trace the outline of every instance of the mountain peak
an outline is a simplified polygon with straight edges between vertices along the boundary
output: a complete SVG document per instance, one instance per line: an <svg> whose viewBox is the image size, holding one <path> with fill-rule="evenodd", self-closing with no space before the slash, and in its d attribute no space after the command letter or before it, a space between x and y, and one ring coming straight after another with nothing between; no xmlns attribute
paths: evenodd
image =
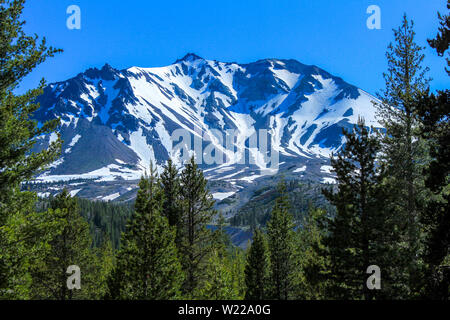
<svg viewBox="0 0 450 320"><path fill-rule="evenodd" d="M115 70L110 64L106 63L105 64L102 68L101 70L104 71L115 71Z"/></svg>
<svg viewBox="0 0 450 320"><path fill-rule="evenodd" d="M177 59L175 63L181 62L183 61L187 62L191 62L197 60L204 60L203 58L199 56L194 53L187 53L183 58L179 59Z"/></svg>
<svg viewBox="0 0 450 320"><path fill-rule="evenodd" d="M91 68L87 70L86 70L84 74L88 77L92 79L99 78L106 80L113 80L115 79L117 74L118 74L118 70L114 68L106 62L105 64L100 70L96 68Z"/></svg>

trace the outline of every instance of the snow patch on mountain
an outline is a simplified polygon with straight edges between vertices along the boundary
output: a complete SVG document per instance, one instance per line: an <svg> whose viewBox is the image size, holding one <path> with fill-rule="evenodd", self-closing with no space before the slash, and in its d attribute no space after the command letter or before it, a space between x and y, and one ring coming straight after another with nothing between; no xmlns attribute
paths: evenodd
<svg viewBox="0 0 450 320"><path fill-rule="evenodd" d="M229 197L236 193L234 192L236 191L231 191L233 192L218 192L212 193L213 198L220 201Z"/></svg>

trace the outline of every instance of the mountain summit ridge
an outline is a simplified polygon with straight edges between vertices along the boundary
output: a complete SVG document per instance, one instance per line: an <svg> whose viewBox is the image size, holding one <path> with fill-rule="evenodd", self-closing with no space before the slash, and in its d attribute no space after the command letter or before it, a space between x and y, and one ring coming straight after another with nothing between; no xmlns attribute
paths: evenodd
<svg viewBox="0 0 450 320"><path fill-rule="evenodd" d="M261 151L248 147L250 136L259 130L267 130L270 146L279 153L280 169L300 170L306 165L307 169L300 171L304 175L319 180L331 176L319 168L327 163L330 152L339 150L345 142L341 133L342 128L351 128L359 116L364 117L368 126L381 127L375 118L375 109L371 102L375 97L316 66L303 64L293 59L264 59L244 64L204 59L193 53L189 53L171 65L151 68L131 67L120 71L106 63L101 69L90 68L70 79L48 85L38 100L42 106L34 116L40 122L59 117L61 121L60 131L64 141L61 157L38 178L44 181L78 178L91 178L101 181L126 180L137 179L148 168L150 160L160 166L170 157L176 157L171 137L176 129L183 129L194 135L199 132L212 138L216 132L236 131L235 150L241 150L257 163L241 163L234 155L227 156L224 165L203 164L202 168L210 179L222 179L252 183L262 166L256 159L266 156ZM55 138L55 134L40 138L35 148L42 148ZM224 145L219 141L209 141L219 149Z"/></svg>

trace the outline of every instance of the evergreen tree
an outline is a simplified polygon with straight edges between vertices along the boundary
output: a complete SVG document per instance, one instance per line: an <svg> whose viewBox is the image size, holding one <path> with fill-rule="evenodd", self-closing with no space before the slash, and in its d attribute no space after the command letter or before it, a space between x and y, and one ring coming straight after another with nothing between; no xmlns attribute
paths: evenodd
<svg viewBox="0 0 450 320"><path fill-rule="evenodd" d="M450 194L450 149L449 145L450 137L450 126L449 122L450 112L450 106L449 102L450 90L446 89L431 95L428 90L417 102L418 112L422 123L421 132L422 137L428 142L431 160L429 166L424 168L425 184L432 194L426 201L426 206L422 214L421 219L426 231L426 246L423 257L427 265L427 282L423 294L426 298L448 300L450 296ZM439 13L440 25L439 32L436 38L428 41L431 47L435 48L439 55L443 56L449 47L450 39L450 14L442 16ZM450 0L447 5L450 10ZM447 64L449 65L449 58L447 57Z"/></svg>
<svg viewBox="0 0 450 320"><path fill-rule="evenodd" d="M231 271L233 288L235 295L235 299L243 300L245 296L246 287L245 282L245 268L246 264L244 251L242 249L234 247L231 252L228 259Z"/></svg>
<svg viewBox="0 0 450 320"><path fill-rule="evenodd" d="M444 56L445 52L448 50L450 41L450 14L448 13L443 16L438 12L438 18L440 21L440 26L436 38L428 40L429 45L436 50L439 56ZM447 66L450 66L449 52L447 52L447 58L446 56ZM447 0L447 9L450 9L450 0ZM450 75L450 70L446 68L446 72Z"/></svg>
<svg viewBox="0 0 450 320"><path fill-rule="evenodd" d="M394 30L395 44L390 44L386 55L388 62L388 72L384 74L386 88L379 96L381 103L376 103L379 113L380 122L386 130L382 142L382 155L381 164L386 172L385 184L390 193L392 202L386 204L386 210L390 211L392 216L398 217L398 230L405 230L403 237L397 245L400 249L407 245L407 251L405 255L400 251L398 255L403 257L399 262L399 270L405 266L407 271L407 279L403 280L404 286L403 297L413 297L422 283L420 275L422 264L420 257L422 249L423 230L419 220L420 212L428 195L424 187L422 171L427 162L426 151L426 145L420 135L420 124L417 114L417 106L416 102L427 89L429 80L424 77L429 68L423 68L422 64L424 57L422 53L423 48L417 45L415 41L415 33L413 29L413 22L409 22L405 15L401 25L398 29Z"/></svg>
<svg viewBox="0 0 450 320"><path fill-rule="evenodd" d="M114 267L115 263L115 257L113 248L111 242L105 236L102 243L98 247L92 248L92 260L93 262L89 264L88 269L86 270L89 275L89 279L93 279L83 285L87 287L88 297L86 298L93 299L103 299L107 296L109 292L108 283L109 279Z"/></svg>
<svg viewBox="0 0 450 320"><path fill-rule="evenodd" d="M167 163L164 167L164 169L160 179L162 190L164 194L163 210L162 212L164 216L168 219L169 225L176 229L176 238L177 248L180 244L181 230L181 216L182 212L180 202L180 183L178 175L178 171L176 167L170 158Z"/></svg>
<svg viewBox="0 0 450 320"><path fill-rule="evenodd" d="M250 300L259 300L268 299L270 296L270 262L267 241L260 229L256 229L254 233L253 240L248 252L245 270L245 278L246 290L245 299Z"/></svg>
<svg viewBox="0 0 450 320"><path fill-rule="evenodd" d="M182 223L180 253L182 258L183 270L185 271L186 277L183 287L183 292L188 296L193 294L200 282L201 278L205 276L204 271L210 249L214 241L214 234L205 227L211 221L216 212L213 208L214 204L212 197L207 188L207 181L204 177L202 172L198 167L193 156L188 164L186 164L181 176L181 194L182 214L181 225Z"/></svg>
<svg viewBox="0 0 450 320"><path fill-rule="evenodd" d="M109 286L110 290L109 297L116 299L137 299L141 300L170 299L178 298L180 293L180 286L183 280L183 276L178 258L175 242L175 230L170 227L166 217L162 216L163 193L157 180L155 171L151 165L150 176L144 176L139 183L139 189L135 205L135 212L127 227L126 232L123 236L122 242L123 246L117 257L117 264L111 278Z"/></svg>
<svg viewBox="0 0 450 320"><path fill-rule="evenodd" d="M217 251L220 257L224 256L228 254L227 250L230 250L233 246L229 235L226 233L225 228L225 219L221 212L220 214L219 212L218 216L216 228L214 231L214 240L213 245L217 250Z"/></svg>
<svg viewBox="0 0 450 320"><path fill-rule="evenodd" d="M371 265L378 265L385 274L387 266L385 262L391 263L395 260L385 261L384 256L388 246L386 233L388 219L380 205L383 201L381 182L382 175L377 172L376 157L380 149L378 139L367 129L363 120L359 119L358 124L352 132L343 131L346 138L346 144L336 157L332 157L331 163L337 176L338 186L337 194L327 189L322 190L324 194L337 210L336 215L328 221L328 234L324 237L324 242L330 261L330 268L331 296L338 299L358 299L362 297L369 299L373 299L374 291L369 291L366 285L366 270ZM388 280L384 278L384 283Z"/></svg>
<svg viewBox="0 0 450 320"><path fill-rule="evenodd" d="M218 250L214 249L213 250L209 257L207 265L205 269L205 276L201 281L201 286L197 287L195 296L200 299L217 300L237 300L239 297L239 291L233 283L233 274L230 262L227 258L219 254Z"/></svg>
<svg viewBox="0 0 450 320"><path fill-rule="evenodd" d="M310 207L307 214L303 219L300 226L297 231L297 263L299 267L295 278L296 282L296 299L305 300L317 300L327 298L327 282L330 275L328 268L328 256L319 254L325 250L324 243L324 237L326 233L326 229L321 222L326 218L326 211Z"/></svg>
<svg viewBox="0 0 450 320"><path fill-rule="evenodd" d="M14 91L23 79L38 65L59 51L47 46L45 38L39 41L38 36L27 36L23 30L24 22L21 18L24 6L25 0L0 0L0 35L1 39L0 54L0 298L27 298L29 294L29 287L32 282L27 268L38 257L41 250L45 249L45 243L50 233L51 221L46 220L46 214L38 214L34 212L35 195L20 190L21 183L30 179L47 165L56 160L60 147L60 140L53 143L46 149L40 152L30 153L37 137L52 132L56 128L58 121L50 121L38 126L37 122L32 120L32 115L40 106L33 101L40 95L45 84L43 79L37 89L30 90L21 95L16 95Z"/></svg>
<svg viewBox="0 0 450 320"><path fill-rule="evenodd" d="M294 253L295 247L294 225L292 216L290 212L290 205L288 197L286 193L286 185L284 181L281 181L278 186L279 197L277 198L269 220L267 225L268 243L270 255L271 269L271 297L275 299L284 300L291 298L293 291L294 284L293 277L295 265Z"/></svg>
<svg viewBox="0 0 450 320"><path fill-rule="evenodd" d="M89 225L80 215L76 199L72 198L66 189L56 196L51 202L49 214L55 215L53 221L58 221L60 232L49 241L49 250L43 255L38 263L30 267L33 281L31 289L33 299L51 299L62 300L86 298L100 298L105 292L100 292L96 295L93 294L93 288L98 288L105 284L100 283L98 277L99 273L96 256L91 249L92 240L89 231ZM67 288L66 281L68 277L66 270L70 265L77 265L81 271L81 290L70 290Z"/></svg>

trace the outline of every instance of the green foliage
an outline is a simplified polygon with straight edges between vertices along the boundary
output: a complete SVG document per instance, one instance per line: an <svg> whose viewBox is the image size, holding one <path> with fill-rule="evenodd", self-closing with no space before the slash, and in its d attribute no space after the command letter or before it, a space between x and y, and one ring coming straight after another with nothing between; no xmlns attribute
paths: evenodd
<svg viewBox="0 0 450 320"><path fill-rule="evenodd" d="M212 197L207 188L207 181L204 177L202 172L198 167L193 156L188 164L186 164L180 178L181 184L181 193L182 215L181 220L182 227L181 232L180 255L183 267L186 277L183 287L184 294L189 297L193 295L205 274L204 270L206 266L210 248L214 241L214 235L211 231L206 229L206 225L211 222L212 217L217 213L213 208L214 204Z"/></svg>
<svg viewBox="0 0 450 320"><path fill-rule="evenodd" d="M52 227L52 222L48 220L45 214L35 213L33 209L34 196L27 192L20 192L20 184L29 179L57 158L61 143L59 139L41 152L37 153L30 153L36 138L43 134L52 132L58 124L58 120L47 122L38 126L37 122L31 119L32 115L40 106L33 101L40 95L45 84L43 79L37 89L30 90L22 95L15 95L14 91L23 79L38 65L59 51L47 46L44 38L40 42L37 35L31 37L26 35L23 30L24 21L20 20L23 10L24 0L11 1L7 0L0 0L0 36L1 40L0 53L0 211L0 298L15 298L24 299L29 297L29 287L32 281L27 268L34 263L46 246L45 241L49 239L44 234Z"/></svg>
<svg viewBox="0 0 450 320"><path fill-rule="evenodd" d="M352 132L343 131L346 138L346 145L337 156L332 158L332 166L337 175L338 187L337 194L325 189L324 194L337 209L336 216L328 221L328 233L324 239L326 254L330 260L330 294L333 298L342 299L359 299L364 295L364 299L373 299L375 292L367 290L366 281L366 270L371 265L376 265L382 268L384 275L388 274L388 270L393 260L386 260L385 254L389 251L389 242L394 240L387 233L390 218L382 206L386 196L381 185L383 176L376 166L376 157L381 145L375 135L370 133L361 118ZM384 288L389 287L389 277L383 276ZM398 252L402 249L397 248Z"/></svg>
<svg viewBox="0 0 450 320"><path fill-rule="evenodd" d="M424 262L416 256L421 256L423 249L422 243L424 235L422 226L419 219L421 211L425 204L426 199L430 196L425 187L422 171L428 162L426 141L420 136L420 120L417 116L418 110L416 103L427 89L429 80L424 77L429 68L423 68L422 64L424 57L422 52L423 48L416 44L413 24L404 16L401 26L394 31L395 44L390 44L386 55L388 60L388 71L385 75L386 88L380 97L382 103L378 104L380 120L386 131L382 138L382 155L380 163L385 173L384 186L389 192L389 200L385 205L385 210L397 219L396 224L399 237L397 247L406 249L400 250L396 255L399 280L404 276L400 274L405 269L407 279L396 281L404 284L404 288L397 288L397 297L402 298L416 296L422 284L421 271Z"/></svg>
<svg viewBox="0 0 450 320"><path fill-rule="evenodd" d="M207 266L205 269L205 276L201 281L201 285L197 287L195 297L200 299L215 300L233 300L242 299L238 279L236 279L236 272L234 263L226 256L222 256L217 249L213 249L212 253L209 256Z"/></svg>
<svg viewBox="0 0 450 320"><path fill-rule="evenodd" d="M48 214L53 217L52 221L58 221L58 232L53 234L51 239L48 243L48 247L45 253L42 254L38 262L30 266L31 274L33 280L31 288L31 297L35 299L55 299L57 300L99 298L103 296L106 282L104 277L99 277L102 271L101 265L100 261L105 258L102 251L95 253L91 250L91 238L88 223L80 216L77 201L69 195L66 189L65 189L53 199ZM69 290L66 285L67 275L66 270L71 265L75 265L79 266L82 274L82 281L81 290ZM109 251L109 256L113 253ZM105 253L108 254L105 247Z"/></svg>
<svg viewBox="0 0 450 320"><path fill-rule="evenodd" d="M292 297L293 291L293 271L295 268L294 249L295 251L295 239L293 218L289 211L290 205L286 192L286 186L283 180L278 184L278 191L280 195L276 200L270 219L267 225L268 242L270 255L271 267L271 297L275 299L286 300Z"/></svg>
<svg viewBox="0 0 450 320"><path fill-rule="evenodd" d="M178 171L171 159L169 159L160 178L161 187L164 193L164 198L162 214L168 219L169 225L174 227L176 230L176 239L177 247L180 246L182 230L181 217L182 219L182 211L180 199L180 180L178 175Z"/></svg>
<svg viewBox="0 0 450 320"><path fill-rule="evenodd" d="M127 230L123 237L122 248L118 254L116 267L112 274L109 286L110 290L109 297L115 299L137 299L141 300L152 299L174 299L179 297L183 277L175 243L175 231L169 224L166 217L162 216L162 208L164 197L156 176L155 171L151 166L149 177L145 176L141 179L133 217L127 226Z"/></svg>
<svg viewBox="0 0 450 320"><path fill-rule="evenodd" d="M440 26L437 34L435 39L429 39L428 42L431 47L435 49L440 56L443 56L449 47L450 39L450 14L442 16L438 11L438 17L440 21ZM447 52L446 62L447 60L447 66L450 66L449 52ZM450 0L447 0L447 9L450 9ZM446 68L446 72L450 75L450 70Z"/></svg>
<svg viewBox="0 0 450 320"><path fill-rule="evenodd" d="M80 208L80 213L86 220L89 224L90 232L93 238L93 247L100 247L105 242L110 242L114 250L119 249L120 245L121 234L125 231L127 220L132 216L134 209L132 204L124 203L119 203L99 201L93 201L85 199L77 198L78 204Z"/></svg>
<svg viewBox="0 0 450 320"><path fill-rule="evenodd" d="M47 212L34 212L34 204L37 198L35 194L28 192L20 192L17 189L10 199L6 218L4 224L0 225L0 299L29 299L31 295L30 290L32 279L30 272L30 267L40 263L40 259L48 251L48 242L51 238L53 234L57 233L59 229L58 221L53 219Z"/></svg>
<svg viewBox="0 0 450 320"><path fill-rule="evenodd" d="M296 253L297 265L300 267L296 270L295 281L295 295L296 299L307 300L317 300L329 298L327 291L330 274L329 269L329 257L319 254L325 250L324 239L326 233L322 223L326 217L326 211L320 209L316 209L311 207L307 215L303 220L300 227L297 231L297 248Z"/></svg>
<svg viewBox="0 0 450 320"><path fill-rule="evenodd" d="M246 289L245 300L261 300L268 299L271 293L270 286L270 259L268 246L266 237L261 231L260 229L256 229L254 233L253 241L248 251L245 269L245 279Z"/></svg>
<svg viewBox="0 0 450 320"><path fill-rule="evenodd" d="M119 249L121 235L125 230L127 221L134 212L133 203L127 203L96 201L75 197L78 204L80 214L88 223L93 242L93 247L100 247L106 242L110 242L114 250ZM36 210L42 212L47 211L53 198L54 197L39 199L36 204Z"/></svg>
<svg viewBox="0 0 450 320"><path fill-rule="evenodd" d="M230 224L234 226L250 226L251 228L260 227L265 227L271 215L271 211L279 194L276 185L268 185L256 190L249 201L242 206L230 220ZM286 192L292 205L291 212L295 221L299 221L308 213L308 208L312 205L326 210L330 215L334 214L334 207L330 205L321 192L322 185L318 183L308 182L297 180L290 180L286 182Z"/></svg>
<svg viewBox="0 0 450 320"><path fill-rule="evenodd" d="M440 91L435 94L431 94L427 91L417 102L418 114L422 123L421 134L428 143L431 160L429 166L423 169L423 173L425 177L425 186L431 191L431 196L427 199L425 207L422 213L421 220L426 232L425 250L423 256L426 266L426 284L421 296L431 299L449 300L450 294L450 186L450 150L449 146L450 136L450 126L449 122L450 110L449 99L450 91L448 90ZM428 41L431 47L435 48L439 55L443 56L450 46L450 14L443 16L439 14L440 24L439 32L436 38ZM449 57L446 57L447 65L450 65ZM450 0L446 6L450 10ZM450 76L450 71L446 68L447 72Z"/></svg>

